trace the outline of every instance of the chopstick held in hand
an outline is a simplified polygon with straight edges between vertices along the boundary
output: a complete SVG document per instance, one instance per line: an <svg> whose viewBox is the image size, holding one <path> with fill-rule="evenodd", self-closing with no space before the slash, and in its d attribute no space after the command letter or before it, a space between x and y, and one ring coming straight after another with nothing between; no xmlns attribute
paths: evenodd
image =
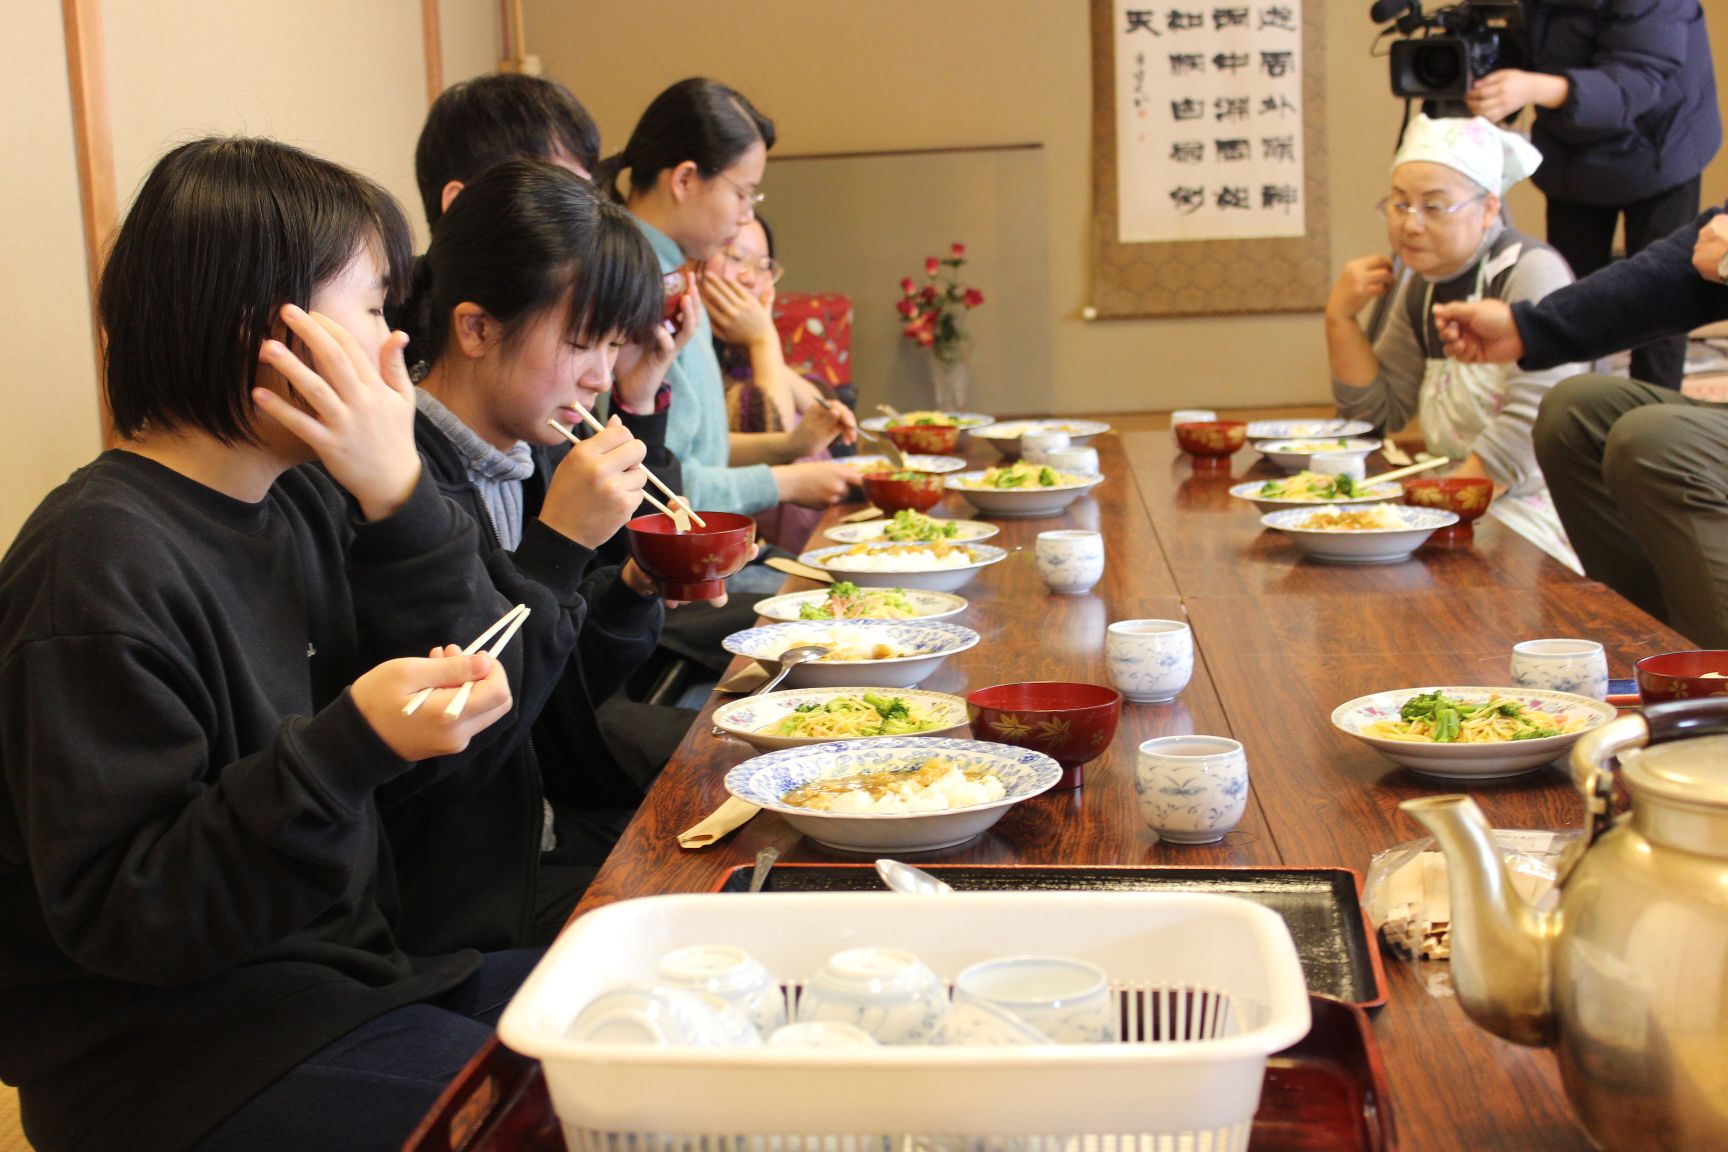
<svg viewBox="0 0 1728 1152"><path fill-rule="evenodd" d="M515 617L488 651L489 655L495 658L514 636L531 612L525 605L518 605ZM471 694L474 682L470 681L465 683L447 706L444 713L447 718L459 717Z"/></svg>
<svg viewBox="0 0 1728 1152"><path fill-rule="evenodd" d="M695 511L688 501L675 492L643 465L639 465L648 477L649 481L670 499L683 501L686 509L693 520L702 527L707 527L706 523ZM591 413L578 403L572 402L572 406L590 428L597 433L606 430ZM566 429L554 419L549 419L548 424L567 438L574 444L580 442L571 429ZM644 493L645 498L668 516L673 516L672 510L651 495Z"/></svg>
<svg viewBox="0 0 1728 1152"><path fill-rule="evenodd" d="M490 626L468 646L463 651L463 655L474 655L503 628L509 627L512 634L522 618L530 611L525 604L518 604ZM403 706L403 715L413 715L428 699L433 689L427 688L420 691ZM466 703L466 694L463 694L463 703Z"/></svg>

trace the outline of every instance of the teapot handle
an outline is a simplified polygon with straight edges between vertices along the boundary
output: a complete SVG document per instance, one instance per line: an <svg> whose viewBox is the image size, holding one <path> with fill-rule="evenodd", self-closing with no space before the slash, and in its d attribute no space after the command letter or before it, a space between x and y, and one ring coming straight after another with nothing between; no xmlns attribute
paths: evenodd
<svg viewBox="0 0 1728 1152"><path fill-rule="evenodd" d="M1583 797L1589 822L1589 842L1593 843L1610 826L1615 778L1613 764L1619 753L1650 745L1699 736L1728 733L1728 697L1718 696L1661 702L1647 706L1641 712L1624 715L1584 735L1574 746L1570 759L1573 782Z"/></svg>

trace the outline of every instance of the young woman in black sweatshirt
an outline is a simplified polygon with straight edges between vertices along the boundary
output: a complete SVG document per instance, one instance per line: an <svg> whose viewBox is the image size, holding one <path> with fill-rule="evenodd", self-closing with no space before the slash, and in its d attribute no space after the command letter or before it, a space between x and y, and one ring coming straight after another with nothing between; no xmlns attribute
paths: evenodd
<svg viewBox="0 0 1728 1152"><path fill-rule="evenodd" d="M38 1149L395 1148L490 1028L489 1019L531 964L533 953L407 955L394 936L395 879L379 805L484 769L544 700L545 667L573 644L558 542L519 551L489 572L478 561L472 522L436 490L413 447L413 392L381 312L404 278L409 237L398 207L377 185L295 149L263 140L212 139L177 147L149 175L110 253L99 302L108 343L104 382L120 442L45 498L0 565L0 1077L20 1087L25 1131ZM535 614L497 662L455 650L520 600ZM479 680L458 719L443 712L465 680ZM422 687L437 690L412 716L403 704Z"/></svg>

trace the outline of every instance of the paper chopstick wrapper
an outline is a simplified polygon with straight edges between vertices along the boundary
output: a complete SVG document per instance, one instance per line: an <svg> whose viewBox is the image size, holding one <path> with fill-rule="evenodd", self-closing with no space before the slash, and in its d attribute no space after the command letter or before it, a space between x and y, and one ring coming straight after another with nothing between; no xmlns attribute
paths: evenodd
<svg viewBox="0 0 1728 1152"><path fill-rule="evenodd" d="M869 506L859 511L847 515L841 518L840 523L858 523L883 518L885 514L882 510L873 506Z"/></svg>
<svg viewBox="0 0 1728 1152"><path fill-rule="evenodd" d="M679 846L686 849L699 849L713 844L747 822L761 810L757 807L732 795L721 806L698 824L678 835Z"/></svg>
<svg viewBox="0 0 1728 1152"><path fill-rule="evenodd" d="M768 567L786 574L825 583L834 583L834 577L829 573L797 561L779 557L772 557L764 562Z"/></svg>
<svg viewBox="0 0 1728 1152"><path fill-rule="evenodd" d="M724 679L716 685L716 691L731 694L749 693L765 684L772 674L762 663L752 660L736 673Z"/></svg>

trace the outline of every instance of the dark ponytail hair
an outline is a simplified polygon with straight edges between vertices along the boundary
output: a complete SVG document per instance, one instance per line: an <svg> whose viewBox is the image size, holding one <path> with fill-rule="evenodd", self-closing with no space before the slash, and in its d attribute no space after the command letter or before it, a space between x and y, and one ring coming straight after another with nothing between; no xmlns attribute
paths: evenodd
<svg viewBox="0 0 1728 1152"><path fill-rule="evenodd" d="M523 321L564 303L567 333L571 339L585 344L618 333L637 344L650 340L663 311L664 289L658 262L648 242L625 210L602 199L588 184L561 167L541 160L517 159L492 167L464 188L438 222L428 251L415 266L405 322L411 337L410 358L431 365L443 354L448 340L450 315L460 302L476 303L505 326L507 340L517 334Z"/></svg>
<svg viewBox="0 0 1728 1152"><path fill-rule="evenodd" d="M183 144L162 157L147 176L108 254L98 292L98 308L106 339L104 385L117 434L128 440L147 430L199 429L224 444L257 443L250 392L256 381L259 346L272 333L282 304L310 308L313 294L370 247L384 272L387 304L400 300L406 285L412 240L401 209L385 189L345 168L286 144L260 138L212 137Z"/></svg>
<svg viewBox="0 0 1728 1152"><path fill-rule="evenodd" d="M700 175L709 180L737 161L757 141L772 150L776 137L774 122L756 109L744 96L724 84L704 78L688 78L661 92L643 113L623 151L601 161L594 173L595 183L621 204L627 199L616 183L623 169L630 170L630 194L641 194L654 187L661 173L693 160Z"/></svg>

